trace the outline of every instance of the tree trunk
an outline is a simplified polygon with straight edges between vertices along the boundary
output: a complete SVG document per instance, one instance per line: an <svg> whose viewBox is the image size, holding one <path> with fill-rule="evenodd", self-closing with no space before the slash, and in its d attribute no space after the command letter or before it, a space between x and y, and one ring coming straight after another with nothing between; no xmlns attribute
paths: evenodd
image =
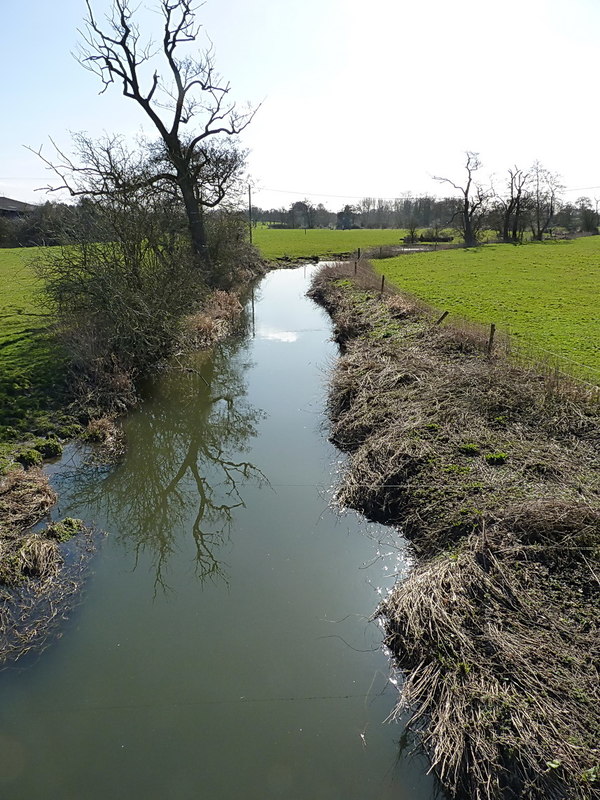
<svg viewBox="0 0 600 800"><path fill-rule="evenodd" d="M206 273L207 280L210 282L212 268L206 235L203 214L197 202L194 190L193 184L187 175L180 175L178 179L178 183L184 203L195 261L200 269Z"/></svg>
<svg viewBox="0 0 600 800"><path fill-rule="evenodd" d="M510 236L509 232L510 228L510 220L511 214L510 207L506 207L503 217L502 235L502 239L505 243L510 241Z"/></svg>
<svg viewBox="0 0 600 800"><path fill-rule="evenodd" d="M477 245L477 240L473 230L470 205L468 197L465 197L463 209L463 217L464 239L466 247L473 247Z"/></svg>
<svg viewBox="0 0 600 800"><path fill-rule="evenodd" d="M520 196L518 196L516 201L513 220L512 233L512 242L518 242L519 226L521 213L521 209Z"/></svg>
<svg viewBox="0 0 600 800"><path fill-rule="evenodd" d="M503 224L502 237L503 241L508 243L515 238L513 235L511 240L511 221L514 212L516 219L517 211L517 207L518 203L515 199L511 198L503 212ZM513 223L513 230L515 225L517 223Z"/></svg>

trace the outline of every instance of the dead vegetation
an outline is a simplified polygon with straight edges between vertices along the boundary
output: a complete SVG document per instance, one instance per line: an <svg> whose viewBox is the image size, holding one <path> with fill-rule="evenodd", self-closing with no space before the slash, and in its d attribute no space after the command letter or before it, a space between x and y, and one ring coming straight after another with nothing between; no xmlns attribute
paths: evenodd
<svg viewBox="0 0 600 800"><path fill-rule="evenodd" d="M437 325L426 308L410 299L379 292L378 279L363 264L332 267L319 274L310 294L331 312L344 354L333 375L330 398L331 438L351 455L337 495L340 503L358 509L371 518L395 524L413 544L419 564L380 607L389 645L406 676L398 710L408 708L438 776L452 797L481 799L600 798L600 691L598 682L600 573L600 411L597 393L554 374L520 366L506 359L503 345L488 358L486 338L475 328Z"/></svg>
<svg viewBox="0 0 600 800"><path fill-rule="evenodd" d="M56 501L56 496L50 486L46 475L38 467L33 467L27 470L17 467L0 478L0 535L3 539L14 538L20 530L34 524L43 518Z"/></svg>
<svg viewBox="0 0 600 800"><path fill-rule="evenodd" d="M243 307L236 293L216 290L208 297L203 310L184 318L182 326L181 340L183 345L187 348L201 349L209 347L229 335L242 313Z"/></svg>
<svg viewBox="0 0 600 800"><path fill-rule="evenodd" d="M73 534L79 534L66 546L62 537L57 537L51 526L36 533L28 533L9 542L0 538L2 569L0 573L0 665L20 658L33 650L39 652L60 632L60 628L81 598L81 592L90 558L94 551L93 533L80 523Z"/></svg>
<svg viewBox="0 0 600 800"><path fill-rule="evenodd" d="M124 432L116 417L109 415L105 415L89 421L81 436L82 440L94 445L93 451L90 460L99 464L109 464L116 463L125 453L126 445Z"/></svg>
<svg viewBox="0 0 600 800"><path fill-rule="evenodd" d="M0 663L20 657L34 647L38 648L49 640L73 603L80 587L83 567L91 550L91 535L78 520L65 520L61 523L53 523L41 529L30 530L44 519L56 501L56 496L49 484L47 476L36 466L27 470L17 467L0 478ZM70 556L68 566L65 563L62 544L77 533L83 534Z"/></svg>

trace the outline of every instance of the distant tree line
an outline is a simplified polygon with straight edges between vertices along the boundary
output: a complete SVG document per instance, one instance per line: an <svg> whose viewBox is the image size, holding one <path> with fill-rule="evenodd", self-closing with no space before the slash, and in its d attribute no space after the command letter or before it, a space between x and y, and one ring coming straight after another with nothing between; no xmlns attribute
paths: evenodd
<svg viewBox="0 0 600 800"><path fill-rule="evenodd" d="M28 213L9 217L0 217L0 246L5 247L51 246L64 243L64 232L73 226L82 213L85 213L83 207L78 207L56 202L48 202L32 207Z"/></svg>
<svg viewBox="0 0 600 800"><path fill-rule="evenodd" d="M565 201L559 176L536 161L528 170L513 166L503 175L485 183L477 179L481 166L478 154L467 152L465 166L465 178L460 184L441 177L436 179L442 184L452 186L456 194L441 198L428 195L416 196L408 195L392 200L365 196L358 204L346 204L337 212L305 199L292 203L288 208L268 209L252 206L252 220L275 228L296 229L330 228L335 229L369 228L374 229L398 228L407 230L414 239L425 228L436 238L443 230L452 229L468 244L475 244L483 230L494 231L498 239L507 242L519 242L525 237L539 240L553 232L598 234L600 222L600 198L580 197L573 202ZM69 232L87 227L100 236L97 215L97 204L82 196L75 204L48 202L35 207L25 216L13 218L0 218L0 246L7 247L62 244L70 239ZM207 221L221 212L207 210L204 215ZM244 212L239 212L240 223Z"/></svg>
<svg viewBox="0 0 600 800"><path fill-rule="evenodd" d="M314 205L307 199L294 202L287 208L272 209L252 208L252 221L278 228L298 229L329 228L341 229L362 228L399 228L408 230L410 238L416 238L419 230L427 229L433 238L439 237L443 230L452 229L469 245L476 244L483 230L494 231L500 241L519 242L525 237L540 240L553 232L598 234L600 221L599 200L581 197L573 202L563 200L564 189L557 174L547 169L538 160L528 169L512 167L503 175L485 183L479 180L480 162L478 153L466 152L464 179L459 183L444 177L436 178L441 184L452 187L455 193L441 198L429 195L417 196L408 195L391 200L365 196L358 204L347 204L337 212L330 211L322 204Z"/></svg>
<svg viewBox="0 0 600 800"><path fill-rule="evenodd" d="M370 197L365 198L355 205L346 204L337 212L328 210L322 203L314 205L307 199L292 203L289 208L265 209L252 206L252 221L266 224L272 227L298 229L305 228L309 229L326 227L339 229L362 228L380 229L387 228L410 228L413 224L420 228L432 226L437 219L449 220L453 214L456 201L452 198L436 198L432 196L413 197L409 195L392 201Z"/></svg>

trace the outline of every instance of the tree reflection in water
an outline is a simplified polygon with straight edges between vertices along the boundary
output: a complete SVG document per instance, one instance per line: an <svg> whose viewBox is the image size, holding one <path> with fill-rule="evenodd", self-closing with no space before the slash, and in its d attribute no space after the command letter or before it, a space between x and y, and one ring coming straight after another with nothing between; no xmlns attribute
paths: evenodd
<svg viewBox="0 0 600 800"><path fill-rule="evenodd" d="M196 573L200 580L226 578L218 552L229 536L234 510L245 505L240 490L245 483L266 481L260 470L243 458L250 438L255 436L257 423L264 414L248 404L239 342L230 342L217 348L210 354L198 353L186 359L186 363L153 381L149 398L140 410L127 420L128 451L123 463L109 469L90 468L77 471L73 503L102 513L114 533L127 547L134 546L137 560L142 553L151 552L156 573L156 587L168 588L165 573L169 557L178 548L180 537L191 533L194 541Z"/></svg>

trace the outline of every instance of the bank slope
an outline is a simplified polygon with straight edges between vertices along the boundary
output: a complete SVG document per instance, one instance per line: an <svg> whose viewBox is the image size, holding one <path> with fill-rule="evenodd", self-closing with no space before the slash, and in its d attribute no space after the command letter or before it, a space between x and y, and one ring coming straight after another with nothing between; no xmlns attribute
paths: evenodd
<svg viewBox="0 0 600 800"><path fill-rule="evenodd" d="M398 585L380 607L389 645L406 676L399 707L412 710L412 729L418 732L442 783L452 797L485 799L599 798L600 691L598 682L600 575L600 420L597 397L565 382L557 386L547 378L486 355L479 343L463 331L435 325L429 315L398 295L380 298L365 276L354 277L352 268L337 266L319 274L310 294L330 311L343 352L332 379L330 400L331 438L350 455L337 499L375 519L396 525L413 544L418 563L406 581Z"/></svg>

